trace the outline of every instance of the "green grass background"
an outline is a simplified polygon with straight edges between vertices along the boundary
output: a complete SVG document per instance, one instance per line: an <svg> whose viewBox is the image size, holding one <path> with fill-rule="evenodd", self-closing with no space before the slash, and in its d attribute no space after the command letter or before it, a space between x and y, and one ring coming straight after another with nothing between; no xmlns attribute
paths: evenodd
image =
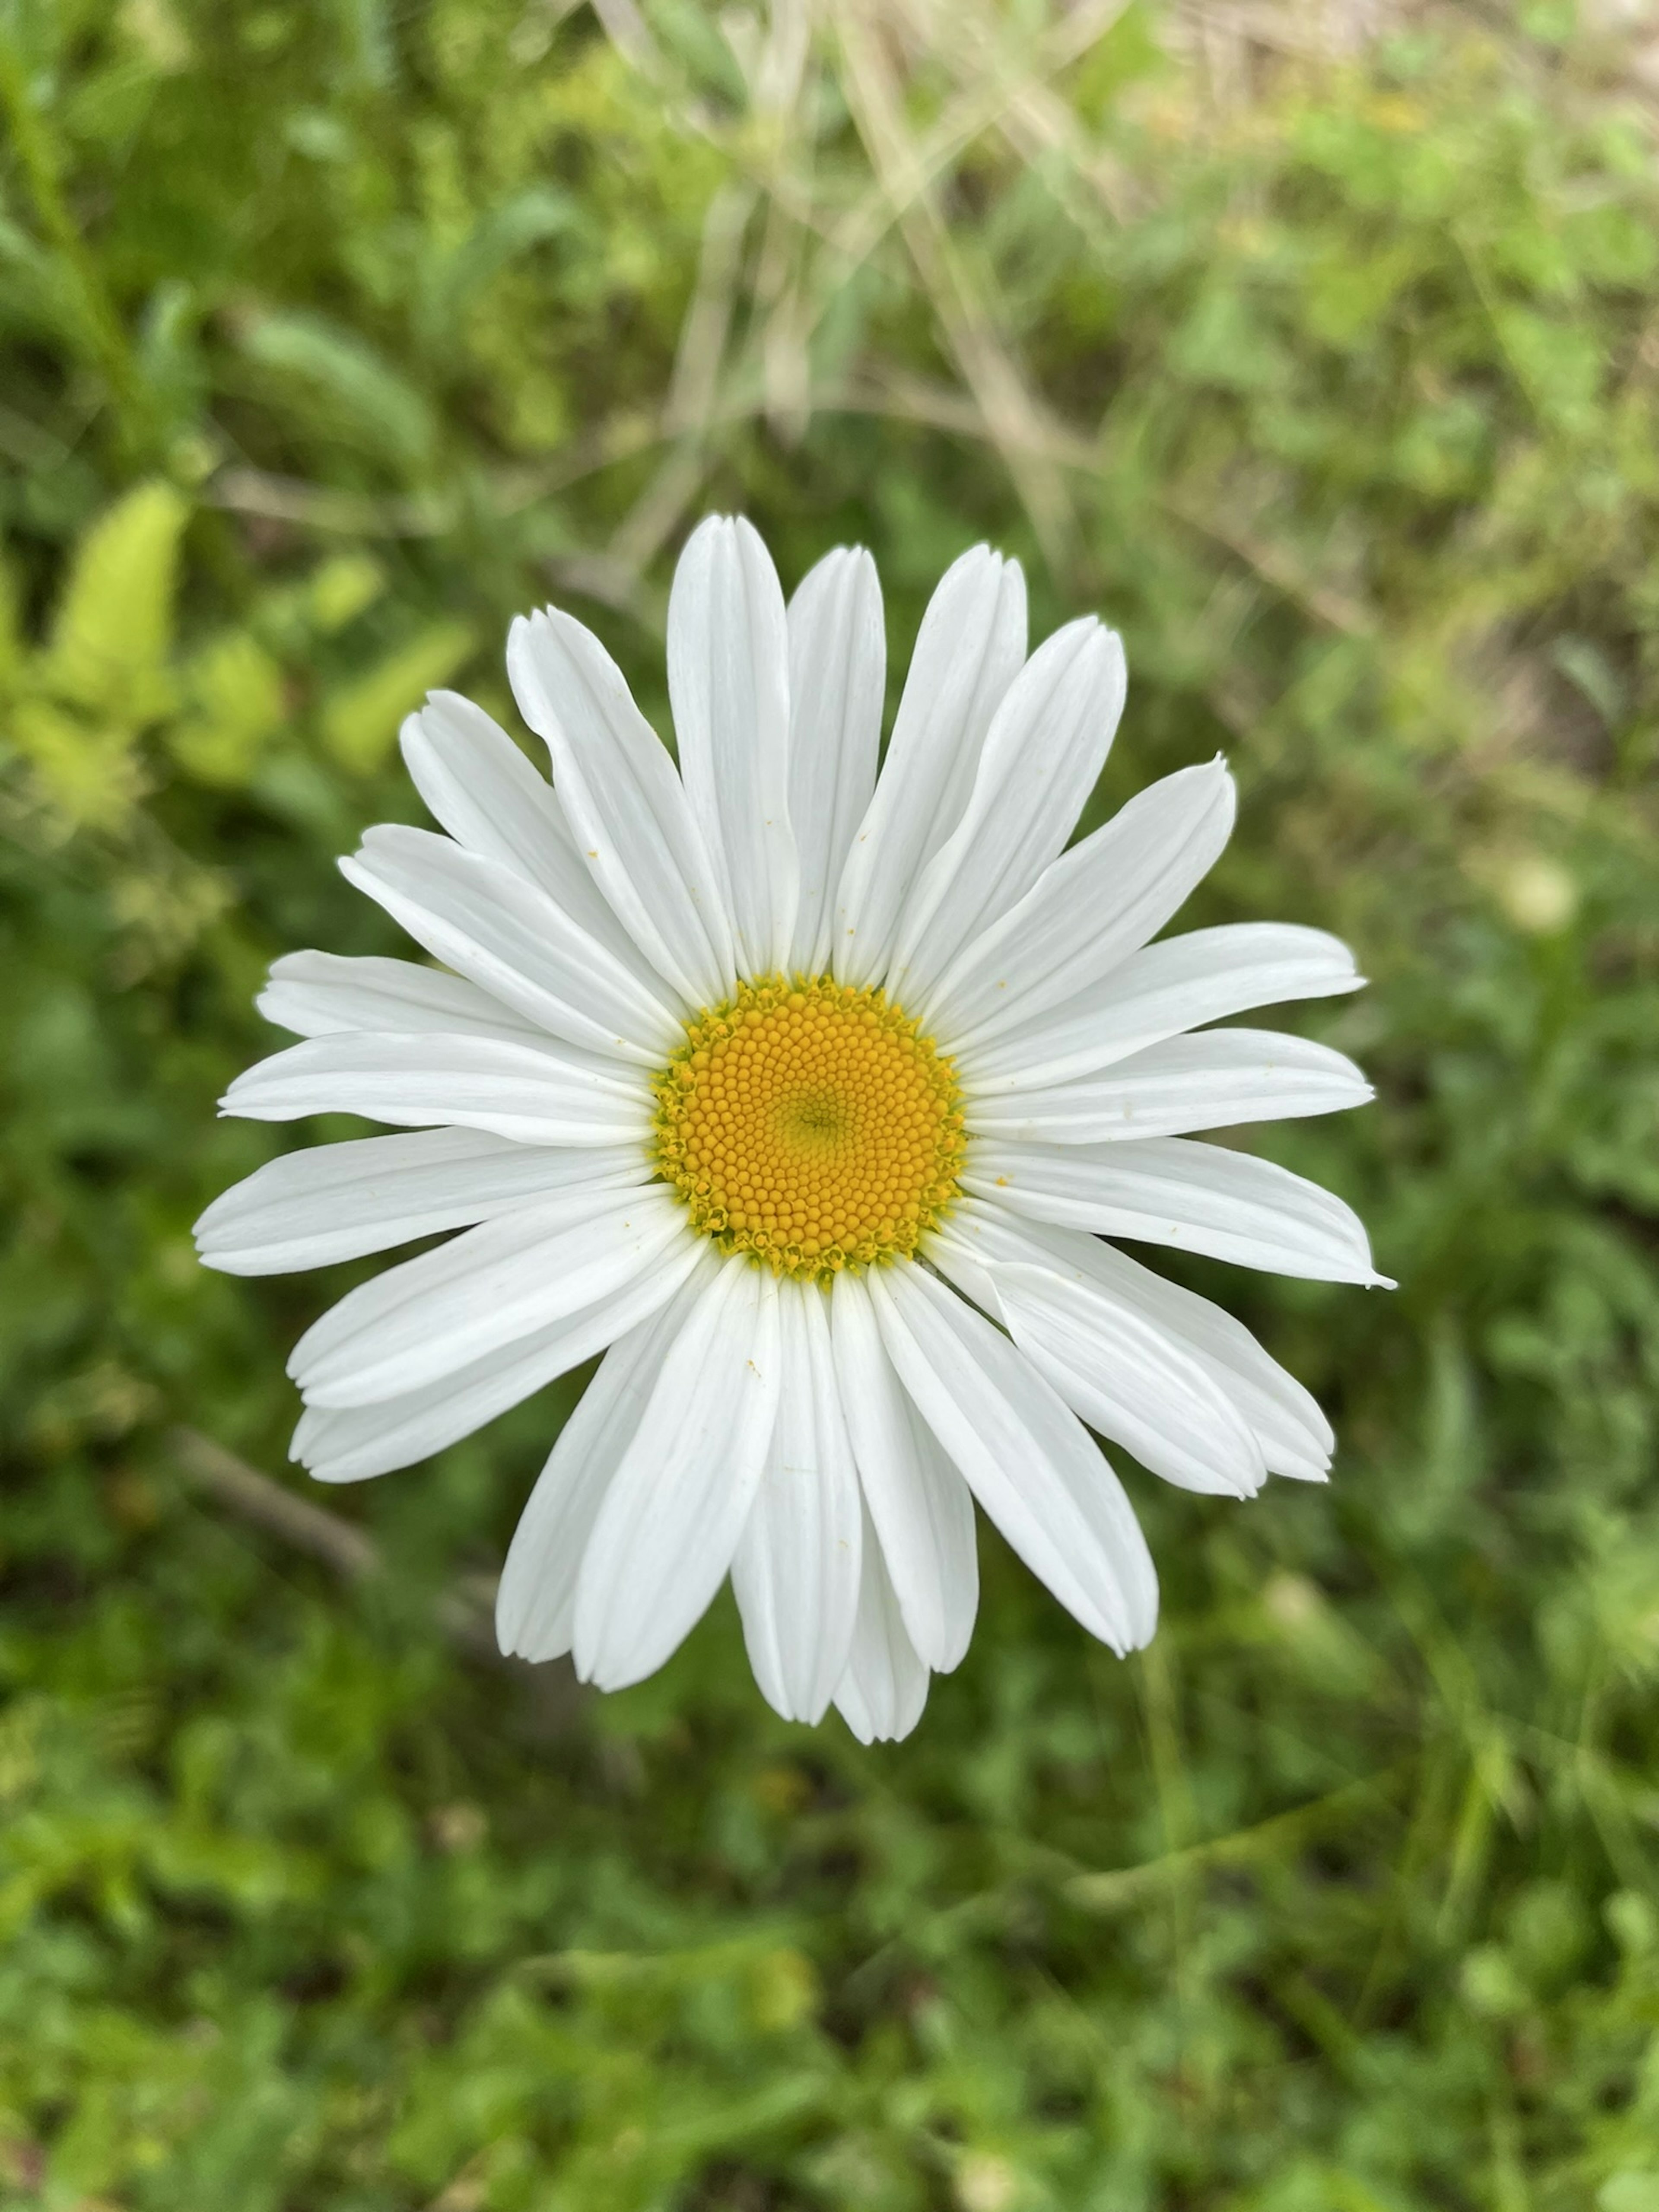
<svg viewBox="0 0 1659 2212"><path fill-rule="evenodd" d="M1654 1485L1659 1200L1659 237L1651 27L1611 9L846 0L758 14L660 0L0 0L0 1083L5 1113L0 1672L0 2206L66 2212L1655 2212L1659 2206L1659 1519ZM1027 563L1036 629L1097 608L1125 634L1132 696L1093 818L1147 779L1225 749L1243 794L1239 833L1185 921L1284 916L1341 932L1374 987L1306 1020L1375 1074L1373 1109L1243 1139L1335 1187L1366 1215L1393 1296L1188 1267L1321 1395L1341 1439L1328 1491L1279 1483L1249 1505L1173 1492L1127 1467L1164 1583L1158 1640L1127 1665L1092 1645L988 1534L976 1641L900 1747L780 1723L754 1692L727 1599L656 1680L609 1699L477 1650L477 1605L577 1377L430 1465L309 1501L333 1519L284 1529L211 1448L286 1486L289 1343L354 1276L236 1283L197 1267L188 1226L213 1193L306 1133L215 1121L226 1079L277 1042L251 1011L264 964L290 948L397 949L331 865L369 820L419 817L393 734L427 685L457 681L504 713L504 623L550 597L592 622L665 728L660 634L674 549L709 508L749 512L792 582L830 544L861 539L880 561L896 672L937 572L981 536Z"/></svg>

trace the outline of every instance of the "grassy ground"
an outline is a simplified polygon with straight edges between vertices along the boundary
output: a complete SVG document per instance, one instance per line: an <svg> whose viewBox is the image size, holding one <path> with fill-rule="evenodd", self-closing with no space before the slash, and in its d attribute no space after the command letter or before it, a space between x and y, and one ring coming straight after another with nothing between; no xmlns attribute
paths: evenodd
<svg viewBox="0 0 1659 2212"><path fill-rule="evenodd" d="M1559 5L1382 20L1364 47L1343 10L1193 8L827 0L814 19L608 0L603 19L538 0L7 0L0 8L0 425L8 589L0 634L0 1070L7 1123L0 1358L8 1486L0 1535L0 2206L86 2212L1577 2212L1659 2209L1659 1511L1656 1508L1659 755L1659 204L1644 57ZM1164 1576L1159 1639L1129 1665L1092 1647L987 1534L979 1636L910 1742L882 1751L776 1723L753 1692L726 1602L656 1681L605 1701L477 1652L477 1606L573 1383L436 1462L284 1520L213 1448L285 1483L288 1343L347 1279L234 1283L199 1271L186 1232L207 1198L290 1138L212 1117L227 1076L269 1045L249 1002L264 962L294 945L393 949L330 865L368 820L416 814L391 750L399 713L439 681L500 702L505 618L550 595L601 630L661 723L661 610L673 548L702 510L739 505L768 532L788 582L835 541L876 550L900 666L931 578L981 535L1027 562L1039 627L1098 607L1126 634L1132 702L1097 811L1153 775L1225 748L1244 794L1239 836L1188 920L1284 915L1344 933L1375 985L1310 1026L1364 1059L1382 1094L1367 1113L1262 1139L1364 1211L1392 1297L1191 1267L1322 1395L1342 1439L1329 1491L1277 1485L1249 1507L1130 1480Z"/></svg>

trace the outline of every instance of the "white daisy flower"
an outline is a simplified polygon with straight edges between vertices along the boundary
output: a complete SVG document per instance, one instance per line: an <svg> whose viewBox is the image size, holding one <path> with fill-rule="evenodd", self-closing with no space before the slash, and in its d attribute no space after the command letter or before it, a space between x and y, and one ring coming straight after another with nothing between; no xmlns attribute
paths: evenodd
<svg viewBox="0 0 1659 2212"><path fill-rule="evenodd" d="M1166 777L1070 850L1066 841L1103 768L1125 697L1121 641L1092 618L1070 623L1028 657L1022 571L981 546L953 565L929 604L880 770L885 647L877 573L863 550L833 551L786 604L769 555L748 523L712 518L691 537L672 585L667 647L678 771L595 636L552 609L514 623L507 662L520 709L551 754L551 783L476 705L441 692L403 730L407 765L442 831L374 827L343 870L442 966L304 952L278 960L260 1008L301 1039L234 1083L224 1111L270 1121L345 1111L409 1130L280 1158L210 1206L197 1231L208 1264L250 1276L351 1259L448 1230L461 1232L349 1292L303 1336L289 1364L306 1402L293 1453L322 1481L357 1481L432 1455L596 1352L605 1358L551 1452L516 1532L499 1589L501 1648L534 1660L570 1652L583 1679L617 1688L662 1666L731 1574L758 1685L781 1715L816 1723L832 1701L863 1740L903 1736L968 1645L977 1602L974 1500L1080 1623L1121 1654L1152 1637L1158 1583L1135 1516L1091 1429L1181 1487L1248 1497L1271 1474L1322 1480L1333 1437L1316 1403L1235 1319L1102 1240L1154 1243L1306 1278L1377 1284L1364 1229L1346 1204L1293 1173L1192 1133L1355 1105L1371 1093L1349 1060L1290 1035L1204 1025L1264 1004L1349 992L1361 981L1343 945L1309 927L1243 924L1152 942L1217 858L1232 826L1235 789L1220 760Z"/></svg>

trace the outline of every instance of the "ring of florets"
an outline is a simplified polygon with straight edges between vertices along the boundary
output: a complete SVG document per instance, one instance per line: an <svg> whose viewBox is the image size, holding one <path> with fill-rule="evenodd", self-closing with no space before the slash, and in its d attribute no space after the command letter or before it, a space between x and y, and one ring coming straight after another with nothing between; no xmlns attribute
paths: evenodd
<svg viewBox="0 0 1659 2212"><path fill-rule="evenodd" d="M775 976L742 983L731 999L688 1024L685 1039L653 1083L655 1164L687 1206L691 1225L726 1253L747 1252L777 1273L813 1280L911 1255L957 1195L964 1122L953 1065L883 991L842 985L830 979Z"/></svg>

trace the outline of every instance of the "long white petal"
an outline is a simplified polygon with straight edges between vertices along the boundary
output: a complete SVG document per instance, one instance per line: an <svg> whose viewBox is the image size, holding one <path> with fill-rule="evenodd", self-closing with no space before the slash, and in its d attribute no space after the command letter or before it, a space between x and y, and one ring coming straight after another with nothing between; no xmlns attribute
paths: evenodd
<svg viewBox="0 0 1659 2212"><path fill-rule="evenodd" d="M621 1338L659 1311L698 1263L706 1246L690 1237L672 1247L648 1271L601 1299L554 1323L502 1346L450 1374L373 1405L346 1407L307 1407L296 1429L289 1453L319 1480L342 1483L369 1479L427 1458L472 1431Z"/></svg>
<svg viewBox="0 0 1659 2212"><path fill-rule="evenodd" d="M353 1031L390 1033L440 1032L491 1036L524 1043L545 1040L546 1032L463 977L407 961L380 957L341 957L318 951L302 951L278 957L257 1004L261 1015L275 1024L305 1037Z"/></svg>
<svg viewBox="0 0 1659 2212"><path fill-rule="evenodd" d="M967 807L958 825L917 877L899 924L886 988L902 1004L921 1004L963 945L1018 903L1062 850L1103 766L1123 706L1127 679L1121 640L1091 617L1061 629L1038 648L1010 687L989 726Z"/></svg>
<svg viewBox="0 0 1659 2212"><path fill-rule="evenodd" d="M441 690L429 694L427 706L404 720L401 748L412 779L433 817L460 845L512 868L554 898L578 925L643 979L652 973L594 881L581 857L556 792L510 738L483 709L459 694Z"/></svg>
<svg viewBox="0 0 1659 2212"><path fill-rule="evenodd" d="M556 788L582 858L626 930L653 966L690 1006L712 1006L730 994L736 975L730 920L717 865L693 817L682 782L664 746L636 707L621 672L597 639L574 619L550 609L513 623L507 649L508 674L521 714L550 746Z"/></svg>
<svg viewBox="0 0 1659 2212"><path fill-rule="evenodd" d="M605 1689L642 1680L665 1662L703 1613L726 1575L765 1464L780 1396L778 1286L770 1275L738 1254L725 1262L685 1317L606 1492L583 1558L577 1589L574 1650L578 1674Z"/></svg>
<svg viewBox="0 0 1659 2212"><path fill-rule="evenodd" d="M866 1507L863 1516L861 1571L855 1625L847 1666L833 1700L855 1736L863 1743L902 1739L913 1731L924 1709L930 1683L930 1671L910 1640L876 1532Z"/></svg>
<svg viewBox="0 0 1659 2212"><path fill-rule="evenodd" d="M1150 1640L1157 1613L1157 1578L1140 1529L1117 1478L1057 1392L1004 1334L923 1267L911 1263L870 1273L869 1282L885 1347L909 1396L1011 1547L1085 1626L1121 1654Z"/></svg>
<svg viewBox="0 0 1659 2212"><path fill-rule="evenodd" d="M216 1199L196 1224L195 1237L203 1263L224 1272L247 1276L290 1272L356 1258L428 1235L477 1223L570 1188L619 1188L645 1182L652 1170L641 1146L573 1150L517 1144L488 1133L463 1128L436 1129L320 1146L270 1161Z"/></svg>
<svg viewBox="0 0 1659 2212"><path fill-rule="evenodd" d="M862 1518L857 1475L842 1409L831 1348L827 1300L817 1285L780 1284L781 1394L766 1468L732 1561L732 1576L750 1662L762 1692L782 1717L815 1723L821 1718L847 1665L859 1600Z"/></svg>
<svg viewBox="0 0 1659 2212"><path fill-rule="evenodd" d="M668 684L684 788L709 850L722 858L740 969L751 975L780 969L788 958L799 896L799 873L789 812L789 653L785 604L776 573L763 543L747 520L711 515L693 532L677 566L670 598L667 631Z"/></svg>
<svg viewBox="0 0 1659 2212"><path fill-rule="evenodd" d="M1077 1279L1146 1319L1202 1366L1251 1428L1270 1473L1301 1480L1324 1480L1335 1441L1329 1424L1312 1395L1268 1354L1244 1325L1217 1304L1162 1277L1091 1234L1021 1218L1000 1206L969 1198L954 1211L949 1222L950 1255L938 1259L969 1295L995 1313L999 1304L991 1267L997 1260L1037 1264Z"/></svg>
<svg viewBox="0 0 1659 2212"><path fill-rule="evenodd" d="M358 854L340 862L342 872L445 963L556 1036L583 1048L655 1068L683 1033L682 1024L664 998L582 928L548 895L505 865L467 851L447 837L400 825L383 825L368 830Z"/></svg>
<svg viewBox="0 0 1659 2212"><path fill-rule="evenodd" d="M830 1321L836 1371L861 1486L912 1642L928 1666L945 1673L958 1664L970 1640L978 1598L978 1569L970 1493L905 1396L884 1348L872 1290L875 1279L844 1273L834 1278Z"/></svg>
<svg viewBox="0 0 1659 2212"><path fill-rule="evenodd" d="M624 1192L570 1192L480 1225L390 1269L350 1291L304 1334L289 1358L289 1372L312 1403L338 1407L372 1404L417 1388L614 1294L661 1262L668 1249L687 1236L684 1211L665 1189L655 1187Z"/></svg>
<svg viewBox="0 0 1659 2212"><path fill-rule="evenodd" d="M994 714L1024 659L1026 631L1025 590L1019 566L980 545L957 559L941 580L924 616L886 756L872 798L851 843L836 894L832 968L839 981L859 985L874 983L886 969L902 903L920 871L953 831L966 805L984 738Z"/></svg>
<svg viewBox="0 0 1659 2212"><path fill-rule="evenodd" d="M1363 1104L1375 1094L1354 1063L1328 1048L1284 1033L1234 1028L1177 1036L1114 1065L1110 1072L1044 1089L970 1099L965 1125L976 1134L1063 1145L1168 1136L1241 1124L1319 1115Z"/></svg>
<svg viewBox="0 0 1659 2212"><path fill-rule="evenodd" d="M234 1080L220 1103L226 1115L264 1121L284 1121L340 1111L404 1127L453 1124L491 1131L522 1143L604 1147L644 1139L649 1133L653 1106L647 1085L621 1066L483 1036L343 1033L312 1038L258 1062Z"/></svg>
<svg viewBox="0 0 1659 2212"><path fill-rule="evenodd" d="M1164 925L1217 859L1231 831L1237 801L1232 781L1219 761L1170 775L1137 795L1109 823L1056 860L1022 901L959 952L937 988L914 1007L952 1053L970 1052L1065 1002L1097 982Z"/></svg>
<svg viewBox="0 0 1659 2212"><path fill-rule="evenodd" d="M714 1249L704 1240L688 1240L691 1265L661 1309L614 1342L554 1445L514 1532L498 1589L495 1620L501 1651L539 1662L568 1652L574 1636L575 1595L582 1556L608 1486L638 1426L668 1352L717 1268Z"/></svg>
<svg viewBox="0 0 1659 2212"><path fill-rule="evenodd" d="M1207 1143L1173 1138L1093 1146L1027 1145L988 1139L975 1140L963 1188L1036 1219L1161 1244L1287 1275L1393 1287L1374 1270L1364 1225L1336 1195L1273 1163Z"/></svg>
<svg viewBox="0 0 1659 2212"><path fill-rule="evenodd" d="M974 1262L988 1272L993 1314L1006 1326L1016 1344L1070 1407L1100 1434L1127 1447L1150 1470L1186 1490L1252 1496L1267 1479L1267 1467L1255 1435L1224 1387L1168 1333L1079 1269L1063 1267L1036 1249L995 1254L993 1238L963 1239L951 1224L929 1240L928 1259L972 1297L979 1288Z"/></svg>
<svg viewBox="0 0 1659 2212"><path fill-rule="evenodd" d="M787 966L790 971L817 975L828 969L832 948L835 895L855 830L866 814L876 781L885 685L885 641L880 589L874 562L866 550L839 548L824 557L802 580L788 605L790 732L789 767L790 815L797 850L800 879L796 927Z"/></svg>
<svg viewBox="0 0 1659 2212"><path fill-rule="evenodd" d="M984 1047L958 1052L958 1066L977 1096L1042 1088L1068 1081L1131 1056L1176 1035L1255 1007L1352 992L1363 985L1349 948L1327 933L1286 924L1237 924L1194 932L1142 947L1095 985L1032 1022L1021 1024Z"/></svg>

